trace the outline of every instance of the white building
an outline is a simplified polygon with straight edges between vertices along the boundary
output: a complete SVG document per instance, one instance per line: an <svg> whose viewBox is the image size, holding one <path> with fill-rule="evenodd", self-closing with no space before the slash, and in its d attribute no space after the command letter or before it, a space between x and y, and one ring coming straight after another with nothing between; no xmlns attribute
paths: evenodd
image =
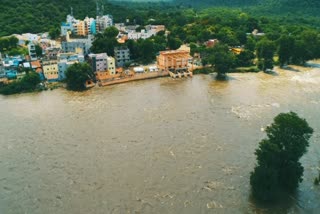
<svg viewBox="0 0 320 214"><path fill-rule="evenodd" d="M30 42L28 45L28 51L30 58L31 61L33 61L37 60L36 49L36 48L33 42Z"/></svg>
<svg viewBox="0 0 320 214"><path fill-rule="evenodd" d="M115 60L114 58L109 56L107 59L107 68L109 72L110 75L115 75L116 73L116 69Z"/></svg>
<svg viewBox="0 0 320 214"><path fill-rule="evenodd" d="M62 80L66 78L65 74L68 68L72 65L76 63L79 63L79 61L74 61L62 60L58 62L58 74L59 72L58 79L61 80Z"/></svg>
<svg viewBox="0 0 320 214"><path fill-rule="evenodd" d="M107 71L107 59L108 57L106 53L102 53L98 54L89 54L89 57L93 71L96 72L103 71Z"/></svg>
<svg viewBox="0 0 320 214"><path fill-rule="evenodd" d="M61 80L65 79L66 78L65 74L68 68L72 65L76 63L81 63L85 61L83 55L68 53L62 53L58 55L59 62L58 63L58 67L59 75L58 79Z"/></svg>
<svg viewBox="0 0 320 214"><path fill-rule="evenodd" d="M113 17L110 15L105 15L101 16L97 16L96 19L97 31L98 31L102 32L103 31L107 28L111 26L113 26Z"/></svg>
<svg viewBox="0 0 320 214"><path fill-rule="evenodd" d="M92 45L93 39L93 35L88 35L88 37L83 39L70 39L69 34L68 32L66 38L67 41L64 41L61 43L62 47L62 51L65 53L74 53L81 54L85 55L88 54Z"/></svg>

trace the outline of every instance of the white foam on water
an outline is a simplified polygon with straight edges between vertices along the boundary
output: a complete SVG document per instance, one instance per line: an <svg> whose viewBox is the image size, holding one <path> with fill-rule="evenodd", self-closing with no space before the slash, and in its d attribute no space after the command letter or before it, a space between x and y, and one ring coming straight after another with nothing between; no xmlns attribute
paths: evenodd
<svg viewBox="0 0 320 214"><path fill-rule="evenodd" d="M318 69L313 69L312 71L306 72L301 75L296 75L291 78L291 80L296 82L303 83L320 84L320 70Z"/></svg>

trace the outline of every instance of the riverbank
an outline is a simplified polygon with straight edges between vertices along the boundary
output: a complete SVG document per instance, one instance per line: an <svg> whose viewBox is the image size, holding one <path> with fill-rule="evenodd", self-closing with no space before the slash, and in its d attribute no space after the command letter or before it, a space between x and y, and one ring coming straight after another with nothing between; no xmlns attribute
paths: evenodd
<svg viewBox="0 0 320 214"><path fill-rule="evenodd" d="M261 71L255 66L251 66L249 67L240 67L236 68L230 72L227 73L256 73ZM214 69L210 67L203 67L205 68L195 69L193 72L193 74L205 74L216 73L212 70Z"/></svg>
<svg viewBox="0 0 320 214"><path fill-rule="evenodd" d="M121 78L116 78L105 81L99 81L98 84L100 86L106 86L111 85L124 83L133 81L137 81L142 80L151 79L163 77L169 76L169 72L163 71L165 72L152 72L137 74L132 75L134 76L128 76Z"/></svg>

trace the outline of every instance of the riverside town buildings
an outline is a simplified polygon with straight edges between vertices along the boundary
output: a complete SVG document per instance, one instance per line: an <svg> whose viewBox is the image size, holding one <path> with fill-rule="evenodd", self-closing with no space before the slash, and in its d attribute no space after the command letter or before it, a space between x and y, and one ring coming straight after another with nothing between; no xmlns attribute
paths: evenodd
<svg viewBox="0 0 320 214"><path fill-rule="evenodd" d="M71 14L68 15L66 21L61 24L61 36L67 36L67 33L70 32L75 35L82 36L94 35L99 32L103 32L106 28L112 26L113 24L113 17L110 15L103 15L104 9L104 7L100 8L98 4L97 5L97 14L96 19L87 17L86 16L84 20L79 20L74 18L73 13L73 8L71 8Z"/></svg>
<svg viewBox="0 0 320 214"><path fill-rule="evenodd" d="M130 62L130 51L127 47L123 46L119 47L116 47L114 50L115 60L117 68L118 67L123 67L126 63Z"/></svg>
<svg viewBox="0 0 320 214"><path fill-rule="evenodd" d="M162 71L168 71L166 70L173 71L177 71L182 70L187 71L188 69L189 60L191 57L188 51L186 50L173 50L169 51L161 51L159 56L157 58L157 62L158 68Z"/></svg>
<svg viewBox="0 0 320 214"><path fill-rule="evenodd" d="M18 39L18 45L28 49L28 54L25 56L21 55L13 56L2 56L0 52L0 74L1 82L9 82L15 79L22 78L27 70L32 70L38 73L42 81L52 82L63 81L66 77L66 71L72 64L86 62L91 65L92 69L95 74L97 83L102 86L127 81L134 79L146 79L169 75L169 73L184 73L188 72L188 65L190 61L190 47L185 46L178 50L169 51L161 51L157 59L157 65L139 65L135 63L136 67L125 68L131 63L130 52L129 48L124 45L114 47L114 57L108 56L107 53L91 53L90 50L96 34L104 31L106 28L114 25L112 15L103 15L103 10L97 6L97 16L93 18L86 17L82 20L75 19L73 15L73 10L71 7L71 14L67 15L66 22L61 23L61 40L51 40L48 33L38 34L24 34L20 35L14 34ZM148 25L144 26L134 25L129 25L129 19L125 23L116 23L115 26L119 31L117 38L122 43L129 39L135 40L142 39L146 39L160 32L166 30L164 25ZM43 49L42 54L37 57L36 48L38 45ZM85 84L88 86L96 85L92 80ZM136 32L136 28L141 28L140 32Z"/></svg>

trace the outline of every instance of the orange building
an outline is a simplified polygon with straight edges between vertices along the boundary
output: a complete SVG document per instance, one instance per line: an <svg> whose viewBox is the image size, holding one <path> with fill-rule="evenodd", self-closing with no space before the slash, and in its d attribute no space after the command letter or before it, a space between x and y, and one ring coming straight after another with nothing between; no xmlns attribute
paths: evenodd
<svg viewBox="0 0 320 214"><path fill-rule="evenodd" d="M187 71L188 69L188 64L189 60L191 57L189 51L183 50L172 50L170 51L161 51L159 56L157 58L157 65L160 71L177 71L182 70Z"/></svg>
<svg viewBox="0 0 320 214"><path fill-rule="evenodd" d="M80 21L80 22L76 24L77 35L84 36L88 34L88 30L86 24L86 22L82 21Z"/></svg>

